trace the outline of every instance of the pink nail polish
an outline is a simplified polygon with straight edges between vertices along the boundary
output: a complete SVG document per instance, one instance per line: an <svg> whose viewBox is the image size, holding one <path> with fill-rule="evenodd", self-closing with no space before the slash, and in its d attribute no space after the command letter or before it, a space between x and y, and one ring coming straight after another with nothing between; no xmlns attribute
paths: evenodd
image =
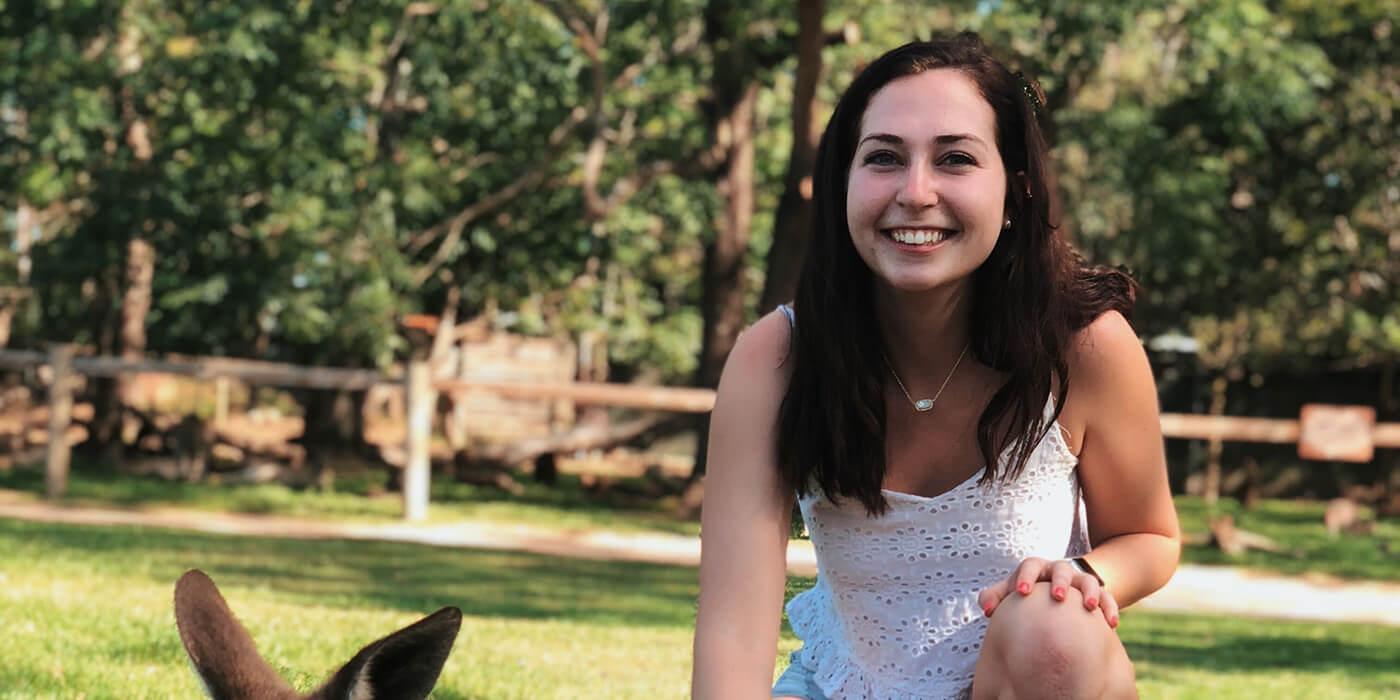
<svg viewBox="0 0 1400 700"><path fill-rule="evenodd" d="M991 617L995 607L990 605L984 608L984 615L987 617Z"/></svg>
<svg viewBox="0 0 1400 700"><path fill-rule="evenodd" d="M1064 600L1066 593L1064 587L1055 587L1052 592L1053 597L1057 600Z"/></svg>
<svg viewBox="0 0 1400 700"><path fill-rule="evenodd" d="M1096 609L1098 606L1098 600L1095 598L1090 598L1086 600L1086 604L1089 609L1092 610Z"/></svg>
<svg viewBox="0 0 1400 700"><path fill-rule="evenodd" d="M1110 617L1109 622L1111 628L1116 628L1119 623L1119 619L1117 615Z"/></svg>
<svg viewBox="0 0 1400 700"><path fill-rule="evenodd" d="M1027 595L1030 593L1031 587L1029 583L1023 582L1019 584L1017 589L1019 593L1023 595Z"/></svg>

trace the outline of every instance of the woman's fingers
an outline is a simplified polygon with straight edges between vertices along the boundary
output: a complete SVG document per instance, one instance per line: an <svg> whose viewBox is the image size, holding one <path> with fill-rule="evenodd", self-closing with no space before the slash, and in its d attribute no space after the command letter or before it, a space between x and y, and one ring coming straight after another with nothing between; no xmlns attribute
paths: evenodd
<svg viewBox="0 0 1400 700"><path fill-rule="evenodd" d="M1023 596L1029 595L1033 589L1036 582L1044 579L1048 568L1046 560L1032 557L1022 561L1013 576L1015 583L1015 590Z"/></svg>
<svg viewBox="0 0 1400 700"><path fill-rule="evenodd" d="M1083 603L1086 610L1092 611L1098 609L1104 592L1095 577L1089 574L1078 573L1074 578L1073 585L1080 590L1083 596Z"/></svg>
<svg viewBox="0 0 1400 700"><path fill-rule="evenodd" d="M1100 603L1100 608L1110 628L1115 629L1119 623L1119 609L1115 599L1107 589L1102 591Z"/></svg>
<svg viewBox="0 0 1400 700"><path fill-rule="evenodd" d="M997 606L1010 590L1010 579L1003 579L983 590L979 594L978 603L986 616L990 617Z"/></svg>
<svg viewBox="0 0 1400 700"><path fill-rule="evenodd" d="M1051 593L1052 598L1057 601L1065 601L1068 589L1072 585L1076 570L1067 562L1061 561L1052 565L1050 573Z"/></svg>
<svg viewBox="0 0 1400 700"><path fill-rule="evenodd" d="M1106 589L1102 588L1094 576L1078 572L1068 561L1051 562L1043 559L1027 558L1021 562L1011 576L981 591L978 596L978 604L987 616L991 616L1002 600L1014 590L1023 596L1030 595L1038 581L1049 581L1051 597L1057 601L1066 601L1070 587L1076 588L1081 592L1084 608L1089 611L1100 610L1111 628L1117 628L1119 613L1117 603Z"/></svg>

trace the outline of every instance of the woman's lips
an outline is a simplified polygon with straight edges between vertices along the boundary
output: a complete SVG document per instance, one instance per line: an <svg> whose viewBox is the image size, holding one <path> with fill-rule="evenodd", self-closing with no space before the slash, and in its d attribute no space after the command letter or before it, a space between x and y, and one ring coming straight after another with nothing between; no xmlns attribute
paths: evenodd
<svg viewBox="0 0 1400 700"><path fill-rule="evenodd" d="M952 239L956 238L960 232L954 229L926 227L894 227L881 230L882 235L895 245L901 251L913 253L924 253L936 250Z"/></svg>

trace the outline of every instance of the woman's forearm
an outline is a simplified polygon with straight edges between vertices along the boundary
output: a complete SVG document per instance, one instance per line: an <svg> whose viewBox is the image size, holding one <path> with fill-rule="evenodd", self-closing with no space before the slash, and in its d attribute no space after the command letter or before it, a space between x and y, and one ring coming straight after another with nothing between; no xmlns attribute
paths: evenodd
<svg viewBox="0 0 1400 700"><path fill-rule="evenodd" d="M1099 544L1085 558L1104 581L1107 588L1112 593L1120 608L1127 607L1157 590L1167 583L1177 568L1180 555L1180 538L1155 533L1134 533L1116 536Z"/></svg>
<svg viewBox="0 0 1400 700"><path fill-rule="evenodd" d="M755 629L753 625L726 627L707 624L702 618L697 626L694 653L694 668L692 680L692 700L727 700L732 698L743 699L766 700L770 695L775 665L779 626L774 625L771 635Z"/></svg>

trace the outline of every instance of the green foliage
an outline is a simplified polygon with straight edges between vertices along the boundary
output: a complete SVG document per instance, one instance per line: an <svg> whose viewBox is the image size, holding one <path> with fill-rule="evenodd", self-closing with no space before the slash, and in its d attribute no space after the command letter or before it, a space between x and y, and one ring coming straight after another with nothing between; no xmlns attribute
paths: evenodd
<svg viewBox="0 0 1400 700"><path fill-rule="evenodd" d="M1139 325L1146 336L1172 330L1190 331L1202 342L1204 361L1213 367L1266 369L1316 363L1321 357L1353 366L1382 362L1400 352L1387 330L1397 317L1394 242L1394 163L1399 162L1392 115L1400 94L1393 49L1380 49L1372 35L1389 31L1380 3L1355 3L1349 20L1341 22L1329 3L1179 2L1126 15L1097 50L1102 58L1055 115L1070 231L1098 258L1130 266L1147 288ZM1059 76L1069 90L1077 76Z"/></svg>
<svg viewBox="0 0 1400 700"><path fill-rule="evenodd" d="M17 320L16 344L56 337L109 344L122 290L126 243L139 234L158 251L148 345L158 350L270 356L305 362L382 366L401 349L393 319L408 311L438 312L451 286L462 291L462 317L498 309L497 325L540 334L602 333L622 376L650 367L676 382L693 371L700 332L700 265L720 201L715 173L694 167L719 136L709 129L718 76L749 69L716 61L758 60L756 212L749 262L759 276L788 154L795 14L785 2L737 3L725 11L702 0L599 2L296 3L115 1L15 5L0 18L0 205L10 212L22 202L40 210L44 236L34 245L31 312ZM1399 352L1395 109L1399 100L1392 3L1373 1L958 2L937 6L891 0L829 0L826 27L858 26L861 41L828 46L818 114L824 116L857 67L897 43L959 28L977 29L1046 87L1069 231L1096 260L1130 266L1146 285L1138 322L1144 336L1175 330L1196 334L1211 366L1261 370L1327 359L1350 366L1392 362ZM589 186L610 202L602 211L590 210ZM6 251L0 262L10 280L16 259ZM730 24L705 28L706 10ZM735 41L747 48L741 57L720 50Z"/></svg>

